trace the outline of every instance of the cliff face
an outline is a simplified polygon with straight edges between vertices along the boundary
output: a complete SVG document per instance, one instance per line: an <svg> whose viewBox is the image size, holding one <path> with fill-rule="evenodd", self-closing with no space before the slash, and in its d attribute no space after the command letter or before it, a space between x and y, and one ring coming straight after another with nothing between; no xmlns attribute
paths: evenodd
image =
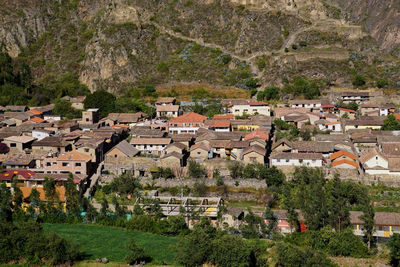
<svg viewBox="0 0 400 267"><path fill-rule="evenodd" d="M336 0L347 13L346 17L354 22L361 23L377 42L381 48L387 51L393 51L396 56L400 58L400 1L396 0L354 0L350 1L346 0Z"/></svg>
<svg viewBox="0 0 400 267"><path fill-rule="evenodd" d="M395 0L353 0L349 1L333 0L174 0L159 1L139 0L66 0L58 1L28 0L18 1L6 0L0 8L0 37L10 55L26 60L31 66L36 82L41 82L67 72L77 73L81 82L85 84L93 91L102 88L118 93L129 87L147 84L159 84L173 82L203 82L247 88L247 84L254 78L259 78L263 85L274 84L278 85L298 74L321 80L329 84L347 84L353 71L361 72L373 79L382 75L389 79L398 77L397 58L391 58L383 63L379 58L389 51L398 54L400 21L399 16L399 2ZM395 72L385 72L388 67Z"/></svg>

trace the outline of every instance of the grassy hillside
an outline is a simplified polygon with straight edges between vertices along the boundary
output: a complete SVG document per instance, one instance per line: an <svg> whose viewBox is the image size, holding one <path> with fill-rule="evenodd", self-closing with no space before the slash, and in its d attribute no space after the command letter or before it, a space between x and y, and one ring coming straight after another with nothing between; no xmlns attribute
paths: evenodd
<svg viewBox="0 0 400 267"><path fill-rule="evenodd" d="M152 257L152 264L159 264L166 263L170 265L175 264L173 247L177 242L177 238L156 235L148 233L133 231L117 228L93 225L84 225L54 224L43 224L43 227L46 232L54 232L67 239L72 240L81 245L81 251L85 253L85 259L91 260L105 257L114 262L123 262L125 257L129 252L126 246L130 239L134 239L138 246L142 247L148 255Z"/></svg>

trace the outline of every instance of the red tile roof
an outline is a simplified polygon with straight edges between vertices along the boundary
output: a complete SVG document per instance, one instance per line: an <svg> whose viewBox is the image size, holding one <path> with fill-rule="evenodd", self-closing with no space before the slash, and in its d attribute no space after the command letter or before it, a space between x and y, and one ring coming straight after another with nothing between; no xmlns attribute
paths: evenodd
<svg viewBox="0 0 400 267"><path fill-rule="evenodd" d="M322 104L321 107L324 108L334 108L334 105L332 104Z"/></svg>
<svg viewBox="0 0 400 267"><path fill-rule="evenodd" d="M219 120L215 121L214 122L210 127L213 128L223 128L230 127L230 123L231 124L229 120L228 121L224 120L220 120L218 121Z"/></svg>
<svg viewBox="0 0 400 267"><path fill-rule="evenodd" d="M43 113L35 109L30 109L32 110L28 110L27 112L32 114L35 115L40 115Z"/></svg>
<svg viewBox="0 0 400 267"><path fill-rule="evenodd" d="M337 165L347 164L353 166L357 168L359 168L358 164L352 161L345 159L341 160L340 160L332 162L332 167L339 166Z"/></svg>
<svg viewBox="0 0 400 267"><path fill-rule="evenodd" d="M215 114L213 117L214 120L232 120L234 119L234 115L232 114Z"/></svg>
<svg viewBox="0 0 400 267"><path fill-rule="evenodd" d="M261 106L268 105L268 103L264 102L249 102L249 105L252 106Z"/></svg>
<svg viewBox="0 0 400 267"><path fill-rule="evenodd" d="M336 152L332 154L331 154L330 158L332 161L342 156L346 156L356 161L356 156L353 154L345 150L341 150L337 152Z"/></svg>
<svg viewBox="0 0 400 267"><path fill-rule="evenodd" d="M258 130L256 130L252 132L246 135L245 134L244 140L248 140L254 138L259 138L265 140L269 140L269 134L264 131Z"/></svg>
<svg viewBox="0 0 400 267"><path fill-rule="evenodd" d="M41 118L37 117L34 117L29 120L36 123L41 123L45 122L45 120Z"/></svg>
<svg viewBox="0 0 400 267"><path fill-rule="evenodd" d="M190 112L183 115L173 118L170 119L170 123L202 123L208 118L205 116L201 115L194 112Z"/></svg>
<svg viewBox="0 0 400 267"><path fill-rule="evenodd" d="M25 178L25 179L29 179L36 174L35 172L28 170L7 170L7 171L0 173L0 180L11 180L13 176L18 175L19 175Z"/></svg>
<svg viewBox="0 0 400 267"><path fill-rule="evenodd" d="M344 111L352 113L355 113L355 111L350 109L343 108L339 108L340 111Z"/></svg>
<svg viewBox="0 0 400 267"><path fill-rule="evenodd" d="M67 152L59 155L57 159L59 161L83 161L87 162L91 160L91 156L90 156L86 154L75 151L70 151L72 152Z"/></svg>

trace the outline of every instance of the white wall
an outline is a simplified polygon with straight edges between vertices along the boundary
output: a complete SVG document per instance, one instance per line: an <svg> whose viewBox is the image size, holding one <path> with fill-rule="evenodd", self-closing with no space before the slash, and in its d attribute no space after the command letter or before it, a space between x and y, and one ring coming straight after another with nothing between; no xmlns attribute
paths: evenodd
<svg viewBox="0 0 400 267"><path fill-rule="evenodd" d="M245 113L251 115L255 114L256 113L268 116L270 116L270 107L268 106L259 106L241 105L233 105L231 109L232 113L236 116L241 116Z"/></svg>
<svg viewBox="0 0 400 267"><path fill-rule="evenodd" d="M305 159L301 164L299 159L288 159L290 160L282 159L273 159L272 157L271 161L271 165L276 166L301 166L318 167L322 167L322 159L315 160Z"/></svg>
<svg viewBox="0 0 400 267"><path fill-rule="evenodd" d="M45 132L39 131L34 131L36 130L32 131L32 137L37 138L37 140L41 140L45 138L46 137L50 136L50 134Z"/></svg>
<svg viewBox="0 0 400 267"><path fill-rule="evenodd" d="M171 127L170 125L169 129L169 133L171 133L171 134L175 131L177 131L178 134L181 134L183 130L184 131L188 131L185 133L188 133L195 134L199 128L200 127ZM190 131L192 132L189 132Z"/></svg>
<svg viewBox="0 0 400 267"><path fill-rule="evenodd" d="M377 155L373 157L366 161L364 165L365 165L369 168L372 168L376 166L379 166L387 169L388 167L388 161L383 158L379 155Z"/></svg>

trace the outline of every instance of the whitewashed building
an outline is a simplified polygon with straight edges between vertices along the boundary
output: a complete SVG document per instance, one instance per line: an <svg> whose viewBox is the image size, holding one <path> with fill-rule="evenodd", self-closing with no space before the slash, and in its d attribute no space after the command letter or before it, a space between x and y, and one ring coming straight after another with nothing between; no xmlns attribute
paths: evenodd
<svg viewBox="0 0 400 267"><path fill-rule="evenodd" d="M320 153L293 153L282 152L278 153L272 153L270 157L270 166L274 166L278 167L283 166L297 166L318 167L322 167L325 162L322 154Z"/></svg>

